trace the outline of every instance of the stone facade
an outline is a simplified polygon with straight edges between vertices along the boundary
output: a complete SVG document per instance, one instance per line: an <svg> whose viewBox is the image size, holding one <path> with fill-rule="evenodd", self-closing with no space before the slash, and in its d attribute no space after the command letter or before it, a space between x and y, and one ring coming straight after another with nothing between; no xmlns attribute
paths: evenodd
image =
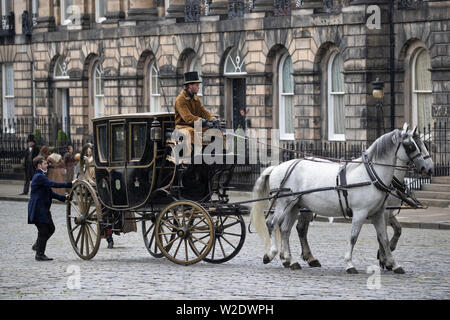
<svg viewBox="0 0 450 320"><path fill-rule="evenodd" d="M411 60L416 48L423 47L429 53L431 64L432 90L432 119L449 119L450 112L450 1L395 1L392 11L393 43L390 38L389 1L293 1L288 10L276 13L267 1L253 0L253 7L247 7L241 18L229 18L224 10L223 0L212 0L210 12L203 10L198 22L184 22L183 1L171 1L169 6L158 0L108 0L104 21L97 24L95 5L103 1L79 0L72 2L80 8L79 25L61 25L61 2L39 1L38 19L31 36L22 35L22 22L19 18L24 10L31 11L31 4L15 5L15 35L0 37L0 64L14 64L14 116L31 116L58 114L54 90L68 88L69 97L70 135L78 138L92 134L90 120L94 115L93 66L99 62L103 70L105 114L148 112L151 99L149 91L150 76L148 70L152 61L156 61L160 82L159 97L162 110L173 110L174 99L182 87L183 74L194 56L200 59L203 84L203 103L215 114L232 124L232 76L223 75L226 58L233 48L237 48L244 59L246 74L239 76L245 79L245 104L253 128L279 128L278 67L281 54L288 52L292 60L294 85L293 115L296 140L328 140L328 60L332 52L339 52L344 62L345 141L373 141L379 133L379 125L389 131L393 125L398 129L405 121L412 122L411 99ZM384 124L380 124L375 100L372 96L372 82L378 77L383 81L385 94L383 101ZM59 56L64 56L69 76L64 79L55 79L52 74ZM368 23L374 4L380 9L380 28L370 29ZM395 56L393 71L390 59L391 44ZM5 102L2 98L2 115Z"/></svg>

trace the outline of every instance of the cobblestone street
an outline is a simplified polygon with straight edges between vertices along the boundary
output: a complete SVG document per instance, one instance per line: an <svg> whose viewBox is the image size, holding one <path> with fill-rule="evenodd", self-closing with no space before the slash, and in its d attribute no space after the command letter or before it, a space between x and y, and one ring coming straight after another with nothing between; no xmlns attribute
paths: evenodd
<svg viewBox="0 0 450 320"><path fill-rule="evenodd" d="M309 238L312 251L322 264L322 268L310 268L301 260L302 270L283 269L278 257L267 266L262 263L264 245L256 234L248 234L243 248L237 256L227 263L215 265L202 262L186 267L174 264L165 258L157 259L149 255L144 245L140 224L137 232L114 237L115 249L106 249L107 243L103 239L99 251L92 261L84 261L78 258L71 247L66 228L64 205L53 205L52 212L56 228L54 236L48 242L46 254L56 260L49 262L36 262L31 247L37 236L36 226L27 224L27 202L1 202L0 217L1 221L0 228L1 262L0 273L0 299L212 299L450 299L449 275L450 265L450 232L442 230L404 229L394 256L407 273L403 275L381 270L380 289L369 289L367 284L373 274L365 272L369 266L378 265L376 258L377 243L374 228L368 224L364 226L354 251L354 264L360 273L356 275L346 274L343 258L351 224L316 222L310 227ZM294 228L291 238L291 246L295 261L300 259L300 244ZM71 272L79 268L81 289L70 289Z"/></svg>

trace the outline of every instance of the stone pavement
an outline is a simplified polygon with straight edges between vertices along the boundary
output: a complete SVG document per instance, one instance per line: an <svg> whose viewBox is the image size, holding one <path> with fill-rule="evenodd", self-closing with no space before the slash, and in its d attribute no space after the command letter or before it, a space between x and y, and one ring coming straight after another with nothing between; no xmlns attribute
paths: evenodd
<svg viewBox="0 0 450 320"><path fill-rule="evenodd" d="M407 210L402 210L397 217L403 228L439 229L450 230L450 208L428 207L427 209ZM18 195L23 192L23 182L15 180L0 180L0 201L19 201L28 202L29 196ZM230 191L231 201L243 201L251 199L251 192L244 192ZM343 222L347 223L349 222L342 217L338 217L333 219L334 222ZM316 221L329 221L328 218L322 217L316 217ZM59 201L53 200L56 204Z"/></svg>
<svg viewBox="0 0 450 320"><path fill-rule="evenodd" d="M81 260L72 249L66 227L65 204L52 205L52 213L56 228L54 236L49 240L46 254L56 260L48 262L36 262L31 247L37 236L36 226L27 224L27 203L2 201L0 212L0 299L71 299L93 299L199 300L220 300L224 299L247 300L267 300L336 299L343 300L366 299L450 299L449 273L450 267L450 239L448 231L410 228L404 229L394 256L398 263L405 269L406 273L401 275L388 271L377 271L376 253L378 246L374 229L370 226L364 225L353 253L353 262L359 273L355 275L346 274L344 256L351 225L342 223L314 222L310 227L308 237L313 254L322 264L322 268L310 268L301 260L302 270L294 270L283 268L278 257L268 264L263 264L264 244L256 234L247 234L243 248L237 256L225 263L216 265L202 262L186 267L172 263L166 258L155 259L145 250L140 223L137 231L114 237L115 249L108 249L104 239L96 256L90 261ZM300 259L300 246L297 234L293 230L290 241L294 261ZM168 314L176 311L167 309Z"/></svg>

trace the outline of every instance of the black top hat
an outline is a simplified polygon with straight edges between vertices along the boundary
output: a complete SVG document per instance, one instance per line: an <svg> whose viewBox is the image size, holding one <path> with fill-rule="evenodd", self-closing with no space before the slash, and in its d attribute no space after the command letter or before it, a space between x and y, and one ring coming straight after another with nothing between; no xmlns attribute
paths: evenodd
<svg viewBox="0 0 450 320"><path fill-rule="evenodd" d="M198 73L195 71L191 71L193 72L188 72L184 73L184 84L196 83L200 83L202 82L199 78Z"/></svg>
<svg viewBox="0 0 450 320"><path fill-rule="evenodd" d="M32 142L36 143L35 140L35 139L34 135L29 135L27 139L27 144L28 142Z"/></svg>

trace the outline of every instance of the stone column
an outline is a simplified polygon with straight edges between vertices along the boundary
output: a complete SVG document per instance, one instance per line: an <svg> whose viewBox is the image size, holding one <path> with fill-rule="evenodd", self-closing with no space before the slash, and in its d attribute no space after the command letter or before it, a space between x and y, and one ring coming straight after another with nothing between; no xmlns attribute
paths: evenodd
<svg viewBox="0 0 450 320"><path fill-rule="evenodd" d="M102 26L109 27L117 27L119 22L125 18L124 1L125 0L108 0L107 3L106 1L107 5L105 12L106 21L102 22Z"/></svg>
<svg viewBox="0 0 450 320"><path fill-rule="evenodd" d="M39 0L39 4L37 24L34 28L34 32L46 32L53 31L55 27L55 23L54 10L53 1L43 0Z"/></svg>
<svg viewBox="0 0 450 320"><path fill-rule="evenodd" d="M130 0L130 7L128 10L128 15L127 20L134 20L137 24L141 22L149 21L153 21L158 19L158 12L156 6L156 0Z"/></svg>

